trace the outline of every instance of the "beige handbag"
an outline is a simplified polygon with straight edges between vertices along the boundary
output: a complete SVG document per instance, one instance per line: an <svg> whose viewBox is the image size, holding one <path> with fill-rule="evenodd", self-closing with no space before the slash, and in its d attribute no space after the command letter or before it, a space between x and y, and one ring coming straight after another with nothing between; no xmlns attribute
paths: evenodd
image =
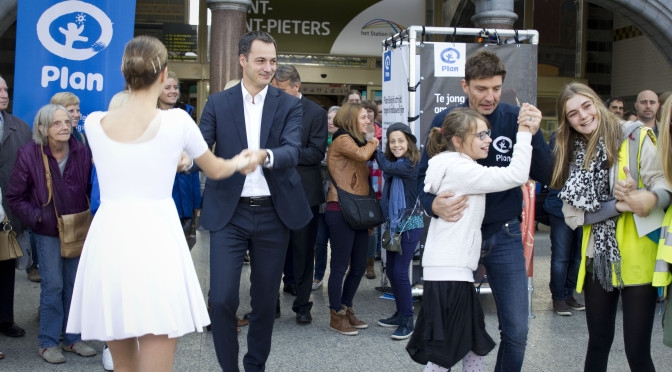
<svg viewBox="0 0 672 372"><path fill-rule="evenodd" d="M16 233L13 229L11 224L6 215L3 222L2 232L0 234L0 261L15 259L24 256L21 249L16 238Z"/></svg>
<svg viewBox="0 0 672 372"><path fill-rule="evenodd" d="M51 198L53 194L52 180L47 158L42 148L42 154L45 171L47 187L49 195L45 207L53 199L54 203L54 210L56 215L61 249L61 256L65 258L75 258L81 255L82 249L92 221L92 215L89 209L79 213L63 215L59 216L55 203L55 198Z"/></svg>

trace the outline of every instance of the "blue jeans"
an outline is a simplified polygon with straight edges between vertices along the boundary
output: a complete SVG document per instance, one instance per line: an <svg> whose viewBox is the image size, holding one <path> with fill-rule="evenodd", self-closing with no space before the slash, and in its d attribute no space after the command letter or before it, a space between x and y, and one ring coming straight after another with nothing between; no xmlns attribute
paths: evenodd
<svg viewBox="0 0 672 372"><path fill-rule="evenodd" d="M549 287L554 301L567 299L573 297L579 270L581 259L581 249L582 229L580 228L573 230L566 224L563 218L550 215L551 264L550 279Z"/></svg>
<svg viewBox="0 0 672 372"><path fill-rule="evenodd" d="M499 231L483 242L483 253L482 262L486 268L489 281L493 294L496 303L501 341L499 346L495 370L508 372L521 370L524 358L528 331L528 301L527 278L519 220L515 219L504 224Z"/></svg>
<svg viewBox="0 0 672 372"><path fill-rule="evenodd" d="M41 349L58 345L60 337L63 333L63 345L71 345L81 341L80 334L73 334L65 333L66 325L70 307L75 278L80 257L72 258L63 258L60 254L60 242L58 237L34 234L37 251L40 261L40 276L42 276L39 308L40 326L38 337Z"/></svg>
<svg viewBox="0 0 672 372"><path fill-rule="evenodd" d="M39 263L38 261L38 257L36 245L33 232L32 229L28 229L24 230L29 234L30 239L32 264L27 268L26 267L26 271L28 271L32 268L37 268Z"/></svg>
<svg viewBox="0 0 672 372"><path fill-rule="evenodd" d="M367 261L366 257L368 230L353 230L343 217L341 211L325 211L325 219L331 235L331 252L330 273L328 284L329 307L337 312L341 310L342 305L352 307L354 297L366 268Z"/></svg>
<svg viewBox="0 0 672 372"><path fill-rule="evenodd" d="M329 238L329 230L325 221L325 213L318 213L318 222L317 235L315 249L315 256L314 279L319 281L323 279L326 270L327 260L327 249Z"/></svg>
<svg viewBox="0 0 672 372"><path fill-rule="evenodd" d="M392 291L394 295L397 313L404 316L413 317L413 309L409 271L410 263L413 257L417 245L423 233L423 227L411 230L401 233L401 242L402 254L394 252L386 252L386 266L387 274L391 284Z"/></svg>

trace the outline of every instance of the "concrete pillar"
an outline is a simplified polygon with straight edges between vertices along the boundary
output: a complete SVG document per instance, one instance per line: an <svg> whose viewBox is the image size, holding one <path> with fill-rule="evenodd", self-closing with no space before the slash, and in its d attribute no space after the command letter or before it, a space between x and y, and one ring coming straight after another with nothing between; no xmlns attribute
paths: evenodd
<svg viewBox="0 0 672 372"><path fill-rule="evenodd" d="M518 18L517 14L514 11L514 0L472 0L475 6L475 14L471 19L475 26L481 28L508 29L513 29L513 24Z"/></svg>
<svg viewBox="0 0 672 372"><path fill-rule="evenodd" d="M240 79L242 75L240 66L238 62L238 41L246 32L246 23L247 11L252 5L252 0L207 0L207 6L212 10L212 21L210 39L210 95L222 91L227 82L232 79Z"/></svg>

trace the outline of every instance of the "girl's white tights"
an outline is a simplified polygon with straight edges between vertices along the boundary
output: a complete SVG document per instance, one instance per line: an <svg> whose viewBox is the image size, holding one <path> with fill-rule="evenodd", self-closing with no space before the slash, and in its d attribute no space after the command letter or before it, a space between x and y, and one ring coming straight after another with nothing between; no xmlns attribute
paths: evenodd
<svg viewBox="0 0 672 372"><path fill-rule="evenodd" d="M484 363L484 357L476 354L472 351L469 351L465 356L462 361L462 372L483 372L485 364ZM440 366L431 362L428 362L423 372L448 372L452 369Z"/></svg>

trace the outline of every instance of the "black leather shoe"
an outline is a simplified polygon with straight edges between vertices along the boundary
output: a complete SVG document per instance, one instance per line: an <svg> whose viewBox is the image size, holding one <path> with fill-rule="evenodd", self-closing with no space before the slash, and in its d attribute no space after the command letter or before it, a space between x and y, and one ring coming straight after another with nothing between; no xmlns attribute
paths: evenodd
<svg viewBox="0 0 672 372"><path fill-rule="evenodd" d="M312 317L310 313L311 312L301 312L296 314L296 322L300 324L308 324L312 322Z"/></svg>
<svg viewBox="0 0 672 372"><path fill-rule="evenodd" d="M283 288L283 291L288 293L294 296L298 296L297 295L296 285L292 284L285 284Z"/></svg>
<svg viewBox="0 0 672 372"><path fill-rule="evenodd" d="M7 322L4 322L0 323L0 333L4 334L5 336L12 337L21 337L25 335L25 330L20 327L15 323Z"/></svg>

